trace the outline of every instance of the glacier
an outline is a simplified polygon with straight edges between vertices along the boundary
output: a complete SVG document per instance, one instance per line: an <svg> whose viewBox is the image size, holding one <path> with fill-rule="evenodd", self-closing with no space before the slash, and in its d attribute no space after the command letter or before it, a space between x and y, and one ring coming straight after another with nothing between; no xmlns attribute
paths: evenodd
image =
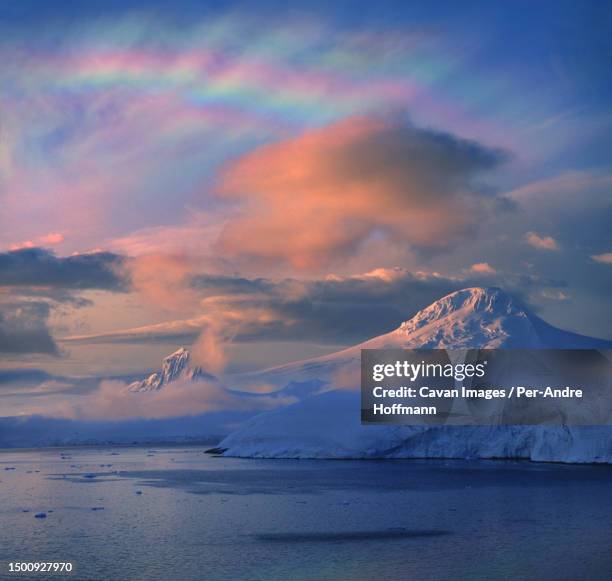
<svg viewBox="0 0 612 581"><path fill-rule="evenodd" d="M359 362L362 348L444 348L451 349L484 348L612 349L612 342L583 336L553 327L535 315L518 301L500 289L479 287L456 291L429 306L391 332L334 354L273 368L258 374L269 382L281 384L290 378L295 381L318 381L327 388L296 403L255 416L221 441L216 451L228 456L258 458L311 458L344 459L410 458L528 459L533 461L577 463L612 463L612 426L363 426L360 422Z"/></svg>

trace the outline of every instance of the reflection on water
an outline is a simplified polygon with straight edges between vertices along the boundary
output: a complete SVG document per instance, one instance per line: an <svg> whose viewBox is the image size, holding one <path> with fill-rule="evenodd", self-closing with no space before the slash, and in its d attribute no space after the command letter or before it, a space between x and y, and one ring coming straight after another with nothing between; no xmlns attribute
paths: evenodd
<svg viewBox="0 0 612 581"><path fill-rule="evenodd" d="M73 562L78 579L305 579L370 579L380 576L390 579L608 579L612 564L612 493L612 466L571 466L517 462L469 461L364 461L244 460L209 457L200 447L128 447L0 452L0 577L6 573L6 561L49 560Z"/></svg>

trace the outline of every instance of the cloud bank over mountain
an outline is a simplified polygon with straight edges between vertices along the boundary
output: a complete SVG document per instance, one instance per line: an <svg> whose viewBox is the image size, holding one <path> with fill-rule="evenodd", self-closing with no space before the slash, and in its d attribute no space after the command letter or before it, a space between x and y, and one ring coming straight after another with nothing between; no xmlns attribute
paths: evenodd
<svg viewBox="0 0 612 581"><path fill-rule="evenodd" d="M429 5L386 11L365 3L358 11L342 2L303 6L298 10L228 8L222 3L195 4L187 11L158 3L148 19L123 6L77 6L67 14L26 1L0 8L1 105L0 154L0 367L45 369L50 375L100 377L112 366L120 376L146 372L179 343L198 342L199 357L214 353L220 369L228 352L246 368L322 353L385 331L444 293L469 285L497 285L516 293L556 325L593 335L609 335L610 317L612 188L609 64L606 10L577 3L560 6L554 17L548 8L534 6L520 23L522 43L516 44L516 20L502 18L494 5L479 8L496 23L493 35L487 18L472 19L464 10L441 11Z"/></svg>
<svg viewBox="0 0 612 581"><path fill-rule="evenodd" d="M104 334L71 336L65 339L66 344L127 343L145 343L165 341L192 342L205 329L213 325L224 339L239 342L268 341L311 341L336 345L360 341L383 332L430 303L440 296L462 287L489 283L492 272L482 266L455 278L433 273L421 272L413 273L405 269L379 269L359 275L304 279L290 278L278 279L206 274L197 275L185 282L203 314L191 318L132 328ZM536 276L505 275L505 285L528 300L531 292L539 292L543 287L557 292L564 287L562 281L544 280Z"/></svg>

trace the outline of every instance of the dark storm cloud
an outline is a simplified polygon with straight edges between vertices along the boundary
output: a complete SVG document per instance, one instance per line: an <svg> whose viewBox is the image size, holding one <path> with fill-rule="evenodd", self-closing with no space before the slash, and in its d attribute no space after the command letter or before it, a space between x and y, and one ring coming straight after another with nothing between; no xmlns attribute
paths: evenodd
<svg viewBox="0 0 612 581"><path fill-rule="evenodd" d="M275 288L275 283L264 278L251 278L231 276L203 274L197 276L192 279L193 286L203 291L207 294L221 293L226 294L249 294L255 292L262 292L271 291Z"/></svg>
<svg viewBox="0 0 612 581"><path fill-rule="evenodd" d="M116 291L126 290L130 284L121 268L124 263L124 258L116 254L104 252L77 255L65 257L58 257L48 250L40 248L30 248L0 253L0 286L19 287L49 287L55 289L80 290L93 289L100 289Z"/></svg>
<svg viewBox="0 0 612 581"><path fill-rule="evenodd" d="M36 354L59 355L59 350L49 330L47 323L51 308L46 302L22 301L0 304L0 354Z"/></svg>
<svg viewBox="0 0 612 581"><path fill-rule="evenodd" d="M43 248L29 248L0 253L0 354L11 355L44 354L58 356L60 351L48 326L48 320L53 309L62 304L77 308L92 305L91 300L78 295L81 291L97 289L118 292L127 291L130 283L123 267L125 259L117 254L103 252L60 257Z"/></svg>

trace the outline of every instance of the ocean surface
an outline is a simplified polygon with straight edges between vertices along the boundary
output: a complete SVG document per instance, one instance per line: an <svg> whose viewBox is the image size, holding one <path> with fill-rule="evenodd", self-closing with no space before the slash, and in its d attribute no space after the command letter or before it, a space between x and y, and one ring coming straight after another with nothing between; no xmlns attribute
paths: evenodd
<svg viewBox="0 0 612 581"><path fill-rule="evenodd" d="M612 466L576 466L503 461L349 461L251 460L212 457L195 447L109 447L0 451L0 578L62 578L62 576L8 574L8 561L70 561L75 579L286 580L412 580L461 579L608 580L612 578Z"/></svg>

